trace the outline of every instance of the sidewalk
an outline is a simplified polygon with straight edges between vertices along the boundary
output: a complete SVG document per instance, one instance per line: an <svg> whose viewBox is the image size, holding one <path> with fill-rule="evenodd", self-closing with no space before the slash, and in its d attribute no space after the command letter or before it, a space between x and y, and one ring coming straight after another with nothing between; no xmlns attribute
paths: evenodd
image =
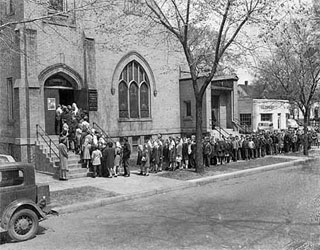
<svg viewBox="0 0 320 250"><path fill-rule="evenodd" d="M138 170L133 170L129 178L121 176L114 178L85 178L71 179L67 181L62 181L56 180L47 175L38 173L36 175L36 180L38 184L44 183L50 186L52 208L61 214L74 212L132 199L139 198L170 192L176 190L188 188L213 182L228 179L257 173L277 169L298 165L304 162L315 160L320 154L320 148L313 148L310 152L309 157L301 157L282 155L277 157L289 159L287 161L265 166L257 166L253 168L240 170L236 169L229 170L224 173L218 172L213 175L191 180L179 180L162 177L158 174L151 174L147 177L138 175ZM245 169L246 162L244 160L243 164Z"/></svg>

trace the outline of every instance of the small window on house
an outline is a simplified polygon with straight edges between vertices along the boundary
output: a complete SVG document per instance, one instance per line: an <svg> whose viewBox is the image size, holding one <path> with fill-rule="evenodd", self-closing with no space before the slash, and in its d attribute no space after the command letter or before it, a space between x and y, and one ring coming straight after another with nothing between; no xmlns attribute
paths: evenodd
<svg viewBox="0 0 320 250"><path fill-rule="evenodd" d="M9 121L13 119L13 107L14 103L13 86L13 79L11 78L7 78L7 103L8 115L8 119Z"/></svg>
<svg viewBox="0 0 320 250"><path fill-rule="evenodd" d="M57 11L64 11L64 0L49 0L49 8L54 10Z"/></svg>
<svg viewBox="0 0 320 250"><path fill-rule="evenodd" d="M272 114L261 114L261 121L268 121L272 122Z"/></svg>
<svg viewBox="0 0 320 250"><path fill-rule="evenodd" d="M249 114L240 114L240 124L243 125L251 126L252 124L252 120L250 112Z"/></svg>
<svg viewBox="0 0 320 250"><path fill-rule="evenodd" d="M191 117L191 101L184 101L185 105L185 116L187 117Z"/></svg>

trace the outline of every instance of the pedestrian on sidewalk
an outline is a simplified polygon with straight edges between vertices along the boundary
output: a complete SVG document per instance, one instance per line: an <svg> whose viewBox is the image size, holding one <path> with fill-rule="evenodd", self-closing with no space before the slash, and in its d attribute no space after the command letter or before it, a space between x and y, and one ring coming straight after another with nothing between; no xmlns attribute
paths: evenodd
<svg viewBox="0 0 320 250"><path fill-rule="evenodd" d="M89 170L91 157L90 150L91 152L92 142L92 136L89 134L88 133L85 137L84 144L82 145L83 157L84 163L86 168Z"/></svg>
<svg viewBox="0 0 320 250"><path fill-rule="evenodd" d="M205 137L205 139L203 145L203 158L204 166L206 167L210 167L210 161L212 150L210 142L210 138L209 137Z"/></svg>
<svg viewBox="0 0 320 250"><path fill-rule="evenodd" d="M143 175L143 170L142 161L143 145L138 145L138 150L137 161L136 165L140 168L140 172L139 175Z"/></svg>
<svg viewBox="0 0 320 250"><path fill-rule="evenodd" d="M121 155L121 151L122 151L120 142L117 141L116 144L115 152L114 165L114 176L117 177L119 175L120 171L120 165Z"/></svg>
<svg viewBox="0 0 320 250"><path fill-rule="evenodd" d="M108 173L106 173L108 178L112 178L114 173L113 172L114 166L115 152L115 148L113 148L113 144L110 140L107 144L107 148L103 151L103 161L104 161L106 165L105 169L106 168Z"/></svg>
<svg viewBox="0 0 320 250"><path fill-rule="evenodd" d="M176 169L182 169L182 140L181 138L177 138L176 153Z"/></svg>
<svg viewBox="0 0 320 250"><path fill-rule="evenodd" d="M67 180L68 162L68 157L67 140L67 135L60 137L59 142L59 146L58 144L60 163L59 176L59 180L63 180L63 181Z"/></svg>
<svg viewBox="0 0 320 250"><path fill-rule="evenodd" d="M143 148L142 153L141 162L141 166L142 174L146 176L149 176L150 160L150 151L149 153L150 148L148 144L146 143Z"/></svg>
<svg viewBox="0 0 320 250"><path fill-rule="evenodd" d="M97 146L93 146L92 154L91 156L93 171L92 177L95 178L97 176L102 177L102 171L101 162L102 154L98 147Z"/></svg>
<svg viewBox="0 0 320 250"><path fill-rule="evenodd" d="M163 141L162 143L161 139L162 138L158 139L157 144L158 142L158 149L157 147L159 157L158 170L158 172L162 172L163 158Z"/></svg>
<svg viewBox="0 0 320 250"><path fill-rule="evenodd" d="M129 161L131 153L131 147L128 141L127 137L125 137L124 140L123 150L123 154L122 158L124 170L124 176L126 177L130 177L130 172Z"/></svg>
<svg viewBox="0 0 320 250"><path fill-rule="evenodd" d="M175 171L173 170L175 170L176 160L176 146L174 138L170 137L169 138L170 142L169 143L169 170Z"/></svg>

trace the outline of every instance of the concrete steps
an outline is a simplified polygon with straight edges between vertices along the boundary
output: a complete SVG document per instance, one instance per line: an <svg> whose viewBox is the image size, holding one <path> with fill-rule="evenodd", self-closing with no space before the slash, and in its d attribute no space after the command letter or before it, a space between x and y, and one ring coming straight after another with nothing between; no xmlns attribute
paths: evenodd
<svg viewBox="0 0 320 250"><path fill-rule="evenodd" d="M59 178L59 167L60 161L58 157L59 155L58 149L53 145L51 151L49 145L40 137L36 142L36 146L38 149L38 154L35 160L36 169L40 171L54 176L55 178ZM86 177L88 172L86 168L82 168L82 163L79 163L80 159L80 155L78 155L72 152L68 152L68 166L69 170L68 174L68 178L72 179ZM57 147L59 143L59 137L56 135L49 136Z"/></svg>

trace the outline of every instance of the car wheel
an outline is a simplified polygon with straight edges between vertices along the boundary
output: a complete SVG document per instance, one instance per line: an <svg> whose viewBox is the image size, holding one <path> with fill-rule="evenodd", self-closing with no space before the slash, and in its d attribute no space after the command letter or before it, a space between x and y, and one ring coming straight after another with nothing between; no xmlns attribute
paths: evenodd
<svg viewBox="0 0 320 250"><path fill-rule="evenodd" d="M38 217L35 212L29 209L23 209L19 211L18 211L14 214L10 220L9 224L8 233L11 239L15 241L22 241L27 240L34 237L38 230L39 222Z"/></svg>

